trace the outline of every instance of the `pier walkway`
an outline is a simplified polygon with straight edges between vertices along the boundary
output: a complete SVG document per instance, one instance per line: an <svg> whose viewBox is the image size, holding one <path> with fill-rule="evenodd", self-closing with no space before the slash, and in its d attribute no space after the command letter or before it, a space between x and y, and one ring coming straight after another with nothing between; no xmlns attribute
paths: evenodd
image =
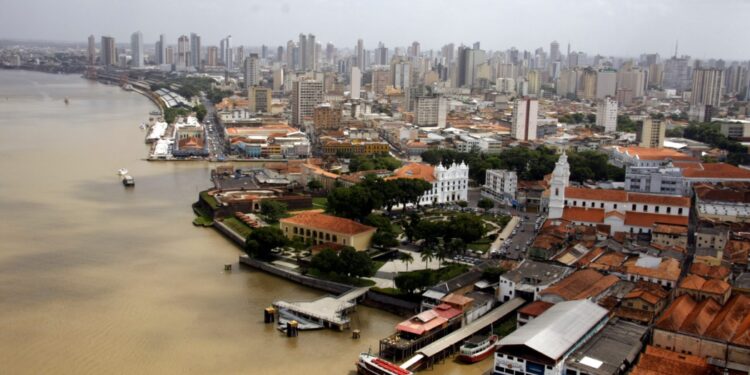
<svg viewBox="0 0 750 375"><path fill-rule="evenodd" d="M366 294L370 287L364 287L351 290L337 297L327 296L313 301L301 302L274 301L272 305L278 310L288 312L294 315L297 315L314 324L324 327L342 330L349 327L350 320L347 316L349 312L354 310L357 300Z"/></svg>
<svg viewBox="0 0 750 375"><path fill-rule="evenodd" d="M414 356L400 366L406 369L419 367L422 365L429 365L451 353L459 345L465 340L480 331L506 316L512 313L526 302L522 299L517 297L508 301L469 324L449 334L418 350Z"/></svg>

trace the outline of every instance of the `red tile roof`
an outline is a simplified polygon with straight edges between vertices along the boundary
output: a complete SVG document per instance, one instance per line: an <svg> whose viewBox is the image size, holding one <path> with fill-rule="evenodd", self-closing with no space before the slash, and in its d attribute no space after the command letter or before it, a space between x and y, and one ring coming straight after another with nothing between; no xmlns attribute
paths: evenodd
<svg viewBox="0 0 750 375"><path fill-rule="evenodd" d="M563 211L563 219L574 222L578 222L599 223L603 222L605 213L603 209L593 208L571 207L565 207Z"/></svg>
<svg viewBox="0 0 750 375"><path fill-rule="evenodd" d="M537 317L543 313L555 304L539 300L538 300L529 304L518 310L518 313L533 317Z"/></svg>
<svg viewBox="0 0 750 375"><path fill-rule="evenodd" d="M640 357L639 361L630 373L632 375L671 375L675 374L686 375L707 375L711 374L711 367L705 358L686 354L682 354L651 346L647 346L645 351Z"/></svg>
<svg viewBox="0 0 750 375"><path fill-rule="evenodd" d="M744 179L750 179L750 170L737 167L730 164L722 163L675 163L675 166L682 168L682 173L684 177L691 178L721 178Z"/></svg>
<svg viewBox="0 0 750 375"><path fill-rule="evenodd" d="M725 280L726 281L732 271L729 268L724 266L710 266L704 263L698 263L694 262L690 269L690 273L706 278Z"/></svg>
<svg viewBox="0 0 750 375"><path fill-rule="evenodd" d="M674 206L687 207L691 206L690 198L686 197L664 195L650 194L632 193L628 193L628 201L632 203L640 203L657 204Z"/></svg>
<svg viewBox="0 0 750 375"><path fill-rule="evenodd" d="M676 282L679 278L681 271L680 266L680 262L672 258L662 258L660 264L653 268L638 266L637 263L638 258L632 258L625 263L625 272L628 274L633 274L656 279L672 281Z"/></svg>
<svg viewBox="0 0 750 375"><path fill-rule="evenodd" d="M643 213L627 211L624 224L630 226L651 228L655 223L687 226L689 219L687 216L680 216L660 214Z"/></svg>
<svg viewBox="0 0 750 375"><path fill-rule="evenodd" d="M651 148L634 146L626 147L615 146L614 149L621 153L626 153L641 160L663 160L670 159L676 161L698 161L698 159L675 150L667 148Z"/></svg>
<svg viewBox="0 0 750 375"><path fill-rule="evenodd" d="M596 297L619 281L619 278L613 275L605 276L592 269L584 269L575 272L549 287L540 292L540 295L556 295L565 300L575 300L592 298Z"/></svg>
<svg viewBox="0 0 750 375"><path fill-rule="evenodd" d="M655 327L669 331L688 333L707 337L724 342L729 342L750 348L750 296L742 294L735 295L722 307L713 299L707 299L697 304L690 295L684 294L676 299L665 311L663 315L657 321Z"/></svg>
<svg viewBox="0 0 750 375"><path fill-rule="evenodd" d="M432 182L436 181L436 180L433 174L434 170L434 166L424 163L412 163L404 166L394 171L394 175L385 179L396 179L401 178L416 179L420 179L424 180L428 182Z"/></svg>
<svg viewBox="0 0 750 375"><path fill-rule="evenodd" d="M687 226L670 225L662 224L655 224L652 233L677 234L687 234L688 230Z"/></svg>
<svg viewBox="0 0 750 375"><path fill-rule="evenodd" d="M280 219L280 223L286 223L333 232L342 234L353 235L376 230L376 228L369 226L347 219L321 213L317 212L302 212L292 217Z"/></svg>
<svg viewBox="0 0 750 375"><path fill-rule="evenodd" d="M565 199L579 199L603 201L610 201L623 202L627 201L628 193L623 190L605 189L592 189L576 187L567 187L565 190Z"/></svg>

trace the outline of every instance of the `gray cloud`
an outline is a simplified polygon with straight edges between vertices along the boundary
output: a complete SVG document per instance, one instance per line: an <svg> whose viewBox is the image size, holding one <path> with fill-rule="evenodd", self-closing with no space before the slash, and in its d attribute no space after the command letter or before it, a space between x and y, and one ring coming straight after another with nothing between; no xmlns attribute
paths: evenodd
<svg viewBox="0 0 750 375"><path fill-rule="evenodd" d="M221 37L231 34L236 44L281 46L301 32L314 33L321 42L331 41L339 47L352 47L358 38L363 38L367 49L382 41L389 47L409 45L413 40L421 41L424 49L439 48L442 44L481 41L484 49L504 49L514 46L520 49L548 48L550 40L557 39L563 48L570 42L573 50L606 55L631 56L646 52L657 52L666 56L673 54L675 40L679 40L680 52L699 58L749 59L750 53L746 47L750 38L746 28L750 2L743 0L632 0L626 1L604 0L465 0L461 1L409 0L288 0L279 2L234 0L205 1L183 0L138 0L126 1L72 0L62 2L53 0L12 1L2 5L0 16L0 34L4 37L75 41L84 41L89 34L113 36L125 43L133 31L141 29L147 42L152 43L163 32L174 44L179 35L195 32L203 36L203 45L216 45Z"/></svg>

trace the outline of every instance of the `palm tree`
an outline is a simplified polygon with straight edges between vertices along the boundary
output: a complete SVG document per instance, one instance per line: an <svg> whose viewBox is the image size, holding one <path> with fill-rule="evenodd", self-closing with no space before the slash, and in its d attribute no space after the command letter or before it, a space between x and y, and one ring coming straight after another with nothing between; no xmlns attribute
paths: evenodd
<svg viewBox="0 0 750 375"><path fill-rule="evenodd" d="M406 272L408 272L408 268L410 262L411 264L414 260L414 258L411 253L405 252L399 252L399 254L398 259L404 263L406 267Z"/></svg>
<svg viewBox="0 0 750 375"><path fill-rule="evenodd" d="M432 247L428 246L428 247L423 248L420 254L421 259L426 263L427 267L428 269L429 267L429 261L433 260L435 255L434 249Z"/></svg>

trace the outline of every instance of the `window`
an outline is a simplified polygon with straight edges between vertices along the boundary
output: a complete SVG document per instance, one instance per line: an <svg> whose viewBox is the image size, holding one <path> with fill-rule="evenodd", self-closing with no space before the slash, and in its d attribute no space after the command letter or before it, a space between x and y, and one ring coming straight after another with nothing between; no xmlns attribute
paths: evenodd
<svg viewBox="0 0 750 375"><path fill-rule="evenodd" d="M576 206L577 205L577 201L574 200L573 202L573 206Z"/></svg>
<svg viewBox="0 0 750 375"><path fill-rule="evenodd" d="M638 205L634 204L632 206L632 211L637 211L637 206Z"/></svg>
<svg viewBox="0 0 750 375"><path fill-rule="evenodd" d="M681 215L682 215L683 212L683 208L678 208L678 214Z"/></svg>
<svg viewBox="0 0 750 375"><path fill-rule="evenodd" d="M614 209L617 209L618 207L619 206L615 203L613 206Z"/></svg>
<svg viewBox="0 0 750 375"><path fill-rule="evenodd" d="M655 212L658 213L659 213L660 209L660 207L658 206L655 207Z"/></svg>
<svg viewBox="0 0 750 375"><path fill-rule="evenodd" d="M604 203L602 203L604 202L600 203L600 208L604 208Z"/></svg>
<svg viewBox="0 0 750 375"><path fill-rule="evenodd" d="M667 214L670 214L671 212L671 207L667 207L666 210Z"/></svg>
<svg viewBox="0 0 750 375"><path fill-rule="evenodd" d="M643 212L648 212L648 205L643 205Z"/></svg>

